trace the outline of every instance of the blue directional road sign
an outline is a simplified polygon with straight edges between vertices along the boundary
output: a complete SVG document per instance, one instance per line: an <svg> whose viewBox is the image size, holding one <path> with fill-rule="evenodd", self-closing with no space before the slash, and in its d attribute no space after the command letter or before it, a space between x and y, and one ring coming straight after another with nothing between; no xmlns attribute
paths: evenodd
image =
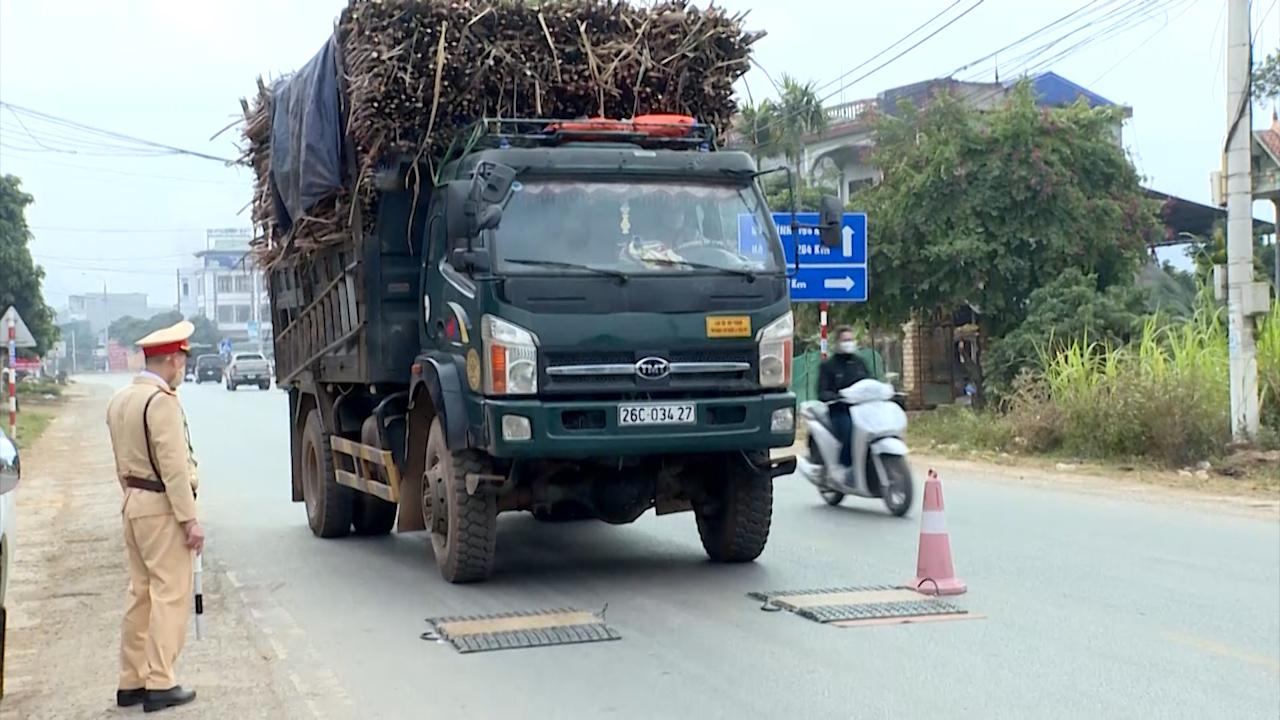
<svg viewBox="0 0 1280 720"><path fill-rule="evenodd" d="M800 269L790 281L791 296L794 301L864 302L868 297L867 238L867 217L865 213L845 213L842 218L841 245L833 248L821 244L818 228L801 226L793 237L790 213L774 213L773 219L783 246L788 267L794 266L798 252ZM739 251L747 257L762 257L766 254L765 237L756 226L752 215L739 216ZM802 225L816 225L819 221L818 213L797 213L796 220Z"/></svg>

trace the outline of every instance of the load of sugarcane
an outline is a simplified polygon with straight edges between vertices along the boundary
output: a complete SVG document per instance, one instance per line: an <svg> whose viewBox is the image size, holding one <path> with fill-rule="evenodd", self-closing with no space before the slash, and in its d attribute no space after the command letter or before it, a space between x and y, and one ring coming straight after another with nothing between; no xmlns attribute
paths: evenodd
<svg viewBox="0 0 1280 720"><path fill-rule="evenodd" d="M351 0L336 28L346 141L353 146L355 161L344 186L316 204L285 233L279 233L271 183L272 92L260 80L256 99L244 102L246 148L243 159L257 174L252 212L260 261L269 265L282 256L351 241L353 218L362 217L367 226L376 197L371 178L380 162L403 156L415 158L431 173L458 145L480 118L629 118L648 113L688 114L717 128L726 128L735 111L733 83L749 69L751 45L764 34L744 30L742 14L731 14L717 7L698 8L687 0L662 0L647 7L614 0Z"/></svg>

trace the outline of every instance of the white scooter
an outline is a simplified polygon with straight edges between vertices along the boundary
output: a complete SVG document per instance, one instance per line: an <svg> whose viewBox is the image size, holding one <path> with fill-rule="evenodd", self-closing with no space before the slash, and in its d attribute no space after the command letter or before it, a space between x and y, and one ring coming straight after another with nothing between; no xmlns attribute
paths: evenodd
<svg viewBox="0 0 1280 720"><path fill-rule="evenodd" d="M907 414L894 399L894 390L891 385L871 379L864 379L840 391L842 401L849 405L853 428L851 442L853 467L845 467L839 462L841 444L832 427L828 403L811 400L800 405L800 414L808 429L809 457L797 460L797 471L816 486L824 500L831 506L839 505L846 495L883 499L890 512L896 516L904 516L911 507L914 485L907 459L908 450L903 438L907 425Z"/></svg>

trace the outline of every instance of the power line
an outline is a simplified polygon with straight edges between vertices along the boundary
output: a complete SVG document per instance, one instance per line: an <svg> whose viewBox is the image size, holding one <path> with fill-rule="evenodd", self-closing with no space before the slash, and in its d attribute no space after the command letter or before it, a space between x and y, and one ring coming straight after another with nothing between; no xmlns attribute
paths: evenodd
<svg viewBox="0 0 1280 720"><path fill-rule="evenodd" d="M956 0L941 11L904 35L890 45L863 61L858 65L834 79L817 88L816 92L821 92L833 85L841 82L850 75L874 61L904 42L933 23L961 3L964 0Z"/></svg>
<svg viewBox="0 0 1280 720"><path fill-rule="evenodd" d="M1141 0L1136 4L1132 2L1126 2L1108 11L1100 17L1092 18L1087 15L1079 19L1077 26L1053 37L1046 42L1019 55L1006 65L1008 75L1017 75L1019 69L1025 69L1059 44L1076 34L1093 28L1100 24L1126 12L1130 13L1141 10ZM1114 3L1107 3L1096 9L1100 11Z"/></svg>
<svg viewBox="0 0 1280 720"><path fill-rule="evenodd" d="M162 233L203 232L207 231L209 227L197 228L108 228L74 227L38 226L32 225L29 229L53 232L84 233L124 233L128 234L139 233Z"/></svg>
<svg viewBox="0 0 1280 720"><path fill-rule="evenodd" d="M843 86L837 91L820 99L824 102L840 92L864 80L939 34L981 6L985 0L978 0L974 4L938 28L888 60Z"/></svg>
<svg viewBox="0 0 1280 720"><path fill-rule="evenodd" d="M1054 55L1025 68L1026 74L1033 74L1045 69L1096 42L1104 41L1142 25L1161 13L1165 13L1174 6L1172 0L1167 0L1149 7L1139 8L1115 21L1109 26L1084 38Z"/></svg>
<svg viewBox="0 0 1280 720"><path fill-rule="evenodd" d="M182 182L231 185L242 187L250 180L240 181L222 180L207 178L198 178L147 173L139 173L103 168L96 168L91 166L57 161L46 159L39 160L41 165L51 165L76 169L82 171L100 173L122 176ZM0 147L10 147L1 142Z"/></svg>
<svg viewBox="0 0 1280 720"><path fill-rule="evenodd" d="M150 262L194 257L195 250L190 252L174 253L160 255L138 256L126 257L122 256L108 257L95 256L85 257L50 255L33 251L32 256L37 259L45 261L62 262Z"/></svg>
<svg viewBox="0 0 1280 720"><path fill-rule="evenodd" d="M853 80L843 83L837 89L826 95L819 98L819 103L823 103L881 70L947 29L983 4L986 0L977 0L974 4L941 26L884 62ZM781 114L754 131L757 135L761 132L767 132L782 123L789 121L795 112ZM904 39L918 32L918 28L905 35ZM840 77L846 77L850 73L846 73ZM883 54L882 50L876 57ZM900 44L901 40L892 46Z"/></svg>
<svg viewBox="0 0 1280 720"><path fill-rule="evenodd" d="M0 100L0 106L9 110L16 115L20 113L28 118L37 118L54 124L108 138L130 142L170 154L183 155L225 163L229 165L237 161L204 153L102 129L6 102Z"/></svg>
<svg viewBox="0 0 1280 720"><path fill-rule="evenodd" d="M1102 0L1092 0L1089 3L1051 22L1036 29L1024 36L990 53L968 63L952 71L947 77L954 77L960 73L974 66L996 57L1000 54L1017 46L1059 25L1100 2ZM1112 4L1116 0L1108 0L1107 5Z"/></svg>
<svg viewBox="0 0 1280 720"><path fill-rule="evenodd" d="M1273 0L1263 15L1259 18L1257 27L1252 34L1252 42L1256 43L1258 36L1270 15L1272 11L1276 8L1278 0Z"/></svg>
<svg viewBox="0 0 1280 720"><path fill-rule="evenodd" d="M1089 84L1092 85L1096 84L1107 76L1164 31L1169 25L1182 17L1194 5L1188 2L1182 12L1175 17L1170 18L1167 14L1164 23L1152 33L1144 39L1101 74L1092 80Z"/></svg>

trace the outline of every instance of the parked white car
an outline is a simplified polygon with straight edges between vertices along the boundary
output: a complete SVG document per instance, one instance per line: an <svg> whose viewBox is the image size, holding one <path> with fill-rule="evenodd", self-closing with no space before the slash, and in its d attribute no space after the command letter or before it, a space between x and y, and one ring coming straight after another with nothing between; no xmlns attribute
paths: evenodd
<svg viewBox="0 0 1280 720"><path fill-rule="evenodd" d="M4 666L5 634L7 623L6 596L14 546L14 523L13 492L20 479L20 462L16 445L0 429L0 698L4 693Z"/></svg>

